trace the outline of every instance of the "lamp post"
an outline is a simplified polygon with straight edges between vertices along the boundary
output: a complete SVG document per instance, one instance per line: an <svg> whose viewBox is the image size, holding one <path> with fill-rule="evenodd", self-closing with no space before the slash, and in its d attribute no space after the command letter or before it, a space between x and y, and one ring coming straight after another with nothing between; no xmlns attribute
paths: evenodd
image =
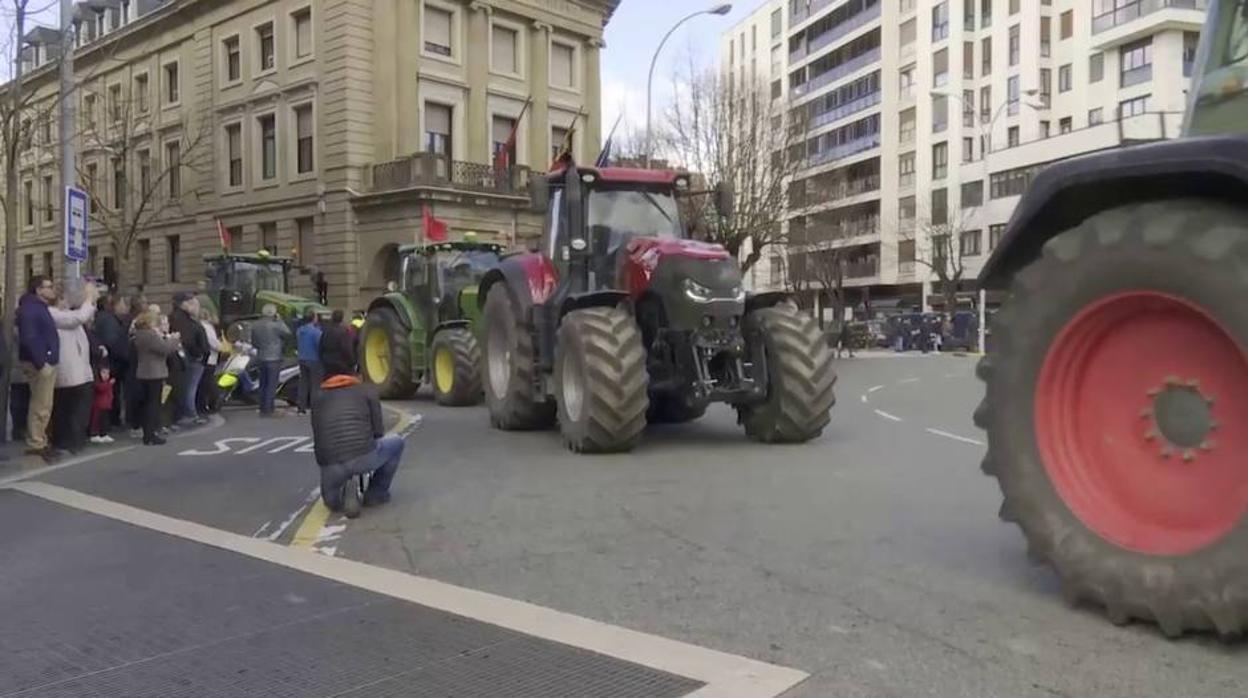
<svg viewBox="0 0 1248 698"><path fill-rule="evenodd" d="M686 16L674 24L663 37L656 48L650 63L647 82L645 146L645 156L644 160L646 169L650 167L652 147L651 132L651 103L653 75L658 57L665 43L675 30L691 19L700 15L725 15L731 11L732 7L731 3L721 3L711 8L694 12Z"/></svg>
<svg viewBox="0 0 1248 698"><path fill-rule="evenodd" d="M992 136L996 121L1005 111L1012 101L1007 98L997 109L988 123L987 138L983 138L983 122L976 119L976 127L975 132L982 144L982 150L981 161L984 167L984 176L990 192L990 178L991 174L988 170L988 157L993 152L992 141ZM978 309L977 346L981 353L986 351L986 292L982 285L978 292ZM954 99L963 104L964 110L969 106L961 96L945 90L933 90L929 93L932 97L941 96ZM1033 97L1039 94L1039 90L1033 88L1022 92L1027 97ZM1040 108L1036 103L1019 100L1029 108ZM926 291L926 281L922 288Z"/></svg>

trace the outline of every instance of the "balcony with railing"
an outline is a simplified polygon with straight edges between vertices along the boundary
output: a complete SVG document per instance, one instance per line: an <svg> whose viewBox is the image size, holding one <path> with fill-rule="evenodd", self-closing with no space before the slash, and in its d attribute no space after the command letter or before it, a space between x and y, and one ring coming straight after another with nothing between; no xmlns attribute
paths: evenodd
<svg viewBox="0 0 1248 698"><path fill-rule="evenodd" d="M518 196L526 196L531 172L528 167L520 166L501 168L488 164L452 160L442 154L423 152L374 165L367 167L366 188L369 193L380 193L420 187L447 188L474 192Z"/></svg>
<svg viewBox="0 0 1248 698"><path fill-rule="evenodd" d="M879 261L878 257L870 257L865 259L847 262L845 266L845 274L846 278L854 279L874 277L878 275L879 271Z"/></svg>
<svg viewBox="0 0 1248 698"><path fill-rule="evenodd" d="M833 123L841 119L879 104L881 100L881 92L877 91L813 116L810 119L808 129L813 129Z"/></svg>
<svg viewBox="0 0 1248 698"><path fill-rule="evenodd" d="M814 77L803 84L794 86L791 90L795 98L810 94L866 66L879 62L881 55L881 50L878 46L843 62Z"/></svg>
<svg viewBox="0 0 1248 698"><path fill-rule="evenodd" d="M877 132L828 148L822 151L811 154L808 159L809 166L815 166L834 161L876 148L880 147L880 134Z"/></svg>
<svg viewBox="0 0 1248 698"><path fill-rule="evenodd" d="M879 18L881 14L881 4L877 1L874 5L867 7L857 14L834 26L828 30L810 39L808 43L808 52L812 54L842 38L852 32Z"/></svg>
<svg viewBox="0 0 1248 698"><path fill-rule="evenodd" d="M1124 88L1146 82L1151 81L1153 76L1153 65L1151 63L1121 71L1121 87Z"/></svg>
<svg viewBox="0 0 1248 698"><path fill-rule="evenodd" d="M1093 49L1102 50L1153 34L1162 29L1178 29L1198 32L1202 27L1208 0L1137 0L1133 2L1121 3L1113 9L1092 17Z"/></svg>

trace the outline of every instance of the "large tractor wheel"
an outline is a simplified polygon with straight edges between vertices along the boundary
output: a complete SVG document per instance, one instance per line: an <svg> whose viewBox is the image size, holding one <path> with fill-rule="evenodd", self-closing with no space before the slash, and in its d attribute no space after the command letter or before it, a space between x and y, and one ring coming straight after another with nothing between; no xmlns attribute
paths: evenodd
<svg viewBox="0 0 1248 698"><path fill-rule="evenodd" d="M365 380L377 387L382 399L399 399L410 398L417 390L419 381L413 377L409 333L400 321L398 315L391 308L379 307L368 313L361 340L360 368Z"/></svg>
<svg viewBox="0 0 1248 698"><path fill-rule="evenodd" d="M560 428L567 446L573 451L591 453L628 451L636 444L645 427L648 408L646 354L637 324L629 313L619 308L595 307L571 312L563 318L558 334L554 378Z"/></svg>
<svg viewBox="0 0 1248 698"><path fill-rule="evenodd" d="M983 470L998 479L1004 498L1000 518L1021 525L1033 559L1054 566L1070 602L1087 601L1104 607L1115 624L1137 619L1154 620L1168 637L1197 629L1214 629L1226 637L1240 634L1248 621L1248 399L1248 281L1248 211L1210 201L1178 200L1120 207L1095 216L1046 243L1042 256L1014 278L1009 299L994 320L995 351L981 360L977 373L986 384L986 397L974 416L989 438Z"/></svg>
<svg viewBox="0 0 1248 698"><path fill-rule="evenodd" d="M749 438L768 443L802 443L818 437L830 420L830 410L835 402L834 387L837 377L833 367L833 355L815 320L788 303L753 311L746 316L743 327L745 335L750 341L761 344L768 375L768 392L766 400L759 404L738 406L738 416Z"/></svg>
<svg viewBox="0 0 1248 698"><path fill-rule="evenodd" d="M481 352L477 342L471 331L463 327L452 327L438 332L431 346L432 362L432 382L436 403L447 406L466 406L475 404L482 399L482 387L480 371Z"/></svg>
<svg viewBox="0 0 1248 698"><path fill-rule="evenodd" d="M500 283L490 287L483 311L482 321L484 330L483 367L486 381L485 396L492 424L502 430L530 430L547 428L555 422L555 404L538 395L535 378L536 364L532 333L512 304L504 285Z"/></svg>

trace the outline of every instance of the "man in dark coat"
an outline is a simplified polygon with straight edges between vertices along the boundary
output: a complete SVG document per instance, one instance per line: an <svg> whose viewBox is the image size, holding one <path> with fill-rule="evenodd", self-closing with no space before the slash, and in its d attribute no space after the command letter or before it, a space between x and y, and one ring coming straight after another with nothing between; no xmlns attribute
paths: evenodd
<svg viewBox="0 0 1248 698"><path fill-rule="evenodd" d="M57 293L50 277L39 275L32 278L27 292L20 300L17 314L20 366L30 390L26 437L27 453L44 455L46 459L52 456L47 439L47 430L51 415L56 376L56 366L59 360L60 349L57 329L48 307L56 301Z"/></svg>
<svg viewBox="0 0 1248 698"><path fill-rule="evenodd" d="M333 310L329 323L324 325L319 345L320 359L324 375L329 376L337 374L353 374L356 365L355 346L352 336L343 322L344 315L342 310Z"/></svg>
<svg viewBox="0 0 1248 698"><path fill-rule="evenodd" d="M124 317L125 303L117 294L113 293L101 300L94 323L93 332L95 339L107 350L108 364L111 374L114 379L112 405L109 416L110 425L120 425L125 391L125 383L129 375L130 347L128 328L128 318Z"/></svg>
<svg viewBox="0 0 1248 698"><path fill-rule="evenodd" d="M177 392L179 399L175 412L175 420L184 424L190 422L201 424L207 421L198 415L196 407L198 389L204 372L210 348L205 331L198 318L199 312L198 302L191 293L181 292L173 296L174 308L170 315L170 331L180 334L184 364L180 384L181 390Z"/></svg>
<svg viewBox="0 0 1248 698"><path fill-rule="evenodd" d="M326 506L333 511L342 511L349 519L358 516L361 506L360 493L355 479L361 475L369 475L369 483L362 502L364 506L383 504L390 499L389 489L405 446L402 435L385 435L379 398L375 390L349 372L330 375L322 384L314 400L311 420L316 461L320 467L321 493Z"/></svg>

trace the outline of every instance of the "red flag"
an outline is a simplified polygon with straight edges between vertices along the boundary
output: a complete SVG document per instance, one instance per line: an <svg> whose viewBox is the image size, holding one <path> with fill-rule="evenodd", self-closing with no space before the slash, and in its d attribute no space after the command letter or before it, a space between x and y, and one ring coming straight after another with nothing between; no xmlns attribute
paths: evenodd
<svg viewBox="0 0 1248 698"><path fill-rule="evenodd" d="M445 222L434 217L428 205L426 204L422 206L422 223L425 239L430 242L439 242L447 240L447 227Z"/></svg>
<svg viewBox="0 0 1248 698"><path fill-rule="evenodd" d="M222 221L218 218L216 222L217 229L222 250L225 251L230 251L232 239L229 230L224 225Z"/></svg>
<svg viewBox="0 0 1248 698"><path fill-rule="evenodd" d="M516 149L516 144L518 129L532 101L532 97L528 97L525 102L520 113L514 121L509 135L502 148L495 154L494 161L494 166L496 170L504 170L514 164Z"/></svg>

